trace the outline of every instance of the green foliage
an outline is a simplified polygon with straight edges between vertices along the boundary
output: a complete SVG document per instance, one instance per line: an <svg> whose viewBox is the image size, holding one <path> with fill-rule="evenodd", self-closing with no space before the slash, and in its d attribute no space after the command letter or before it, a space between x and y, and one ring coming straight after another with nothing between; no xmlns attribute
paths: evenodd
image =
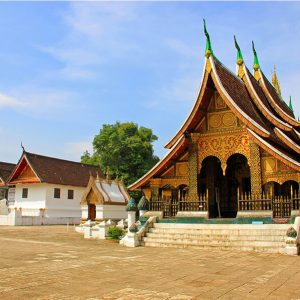
<svg viewBox="0 0 300 300"><path fill-rule="evenodd" d="M108 233L108 237L111 239L116 240L120 240L121 238L124 234L124 233L123 229L120 228L116 226L111 226L110 228L109 226Z"/></svg>
<svg viewBox="0 0 300 300"><path fill-rule="evenodd" d="M290 227L287 231L286 235L288 236L286 237L296 238L297 236L297 231L292 227Z"/></svg>
<svg viewBox="0 0 300 300"><path fill-rule="evenodd" d="M117 176L122 176L124 181L125 185L129 185L142 176L157 163L159 159L153 152L153 147L152 143L158 139L153 133L152 130L138 125L132 122L123 123L117 122L114 124L104 124L100 130L99 134L94 137L93 144L94 152L92 155L87 151L81 156L81 162L100 166L104 172L108 166L112 177L113 178Z"/></svg>

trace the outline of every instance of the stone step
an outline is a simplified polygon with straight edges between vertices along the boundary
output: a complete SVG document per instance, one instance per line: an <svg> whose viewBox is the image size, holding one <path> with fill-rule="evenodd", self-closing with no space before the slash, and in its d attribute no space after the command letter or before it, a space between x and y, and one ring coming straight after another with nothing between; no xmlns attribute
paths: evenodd
<svg viewBox="0 0 300 300"><path fill-rule="evenodd" d="M282 247L265 247L245 246L243 247L239 246L235 246L229 245L231 246L219 245L201 245L185 244L173 242L174 243L156 242L151 242L147 241L149 242L144 242L144 246L149 247L165 247L186 248L206 249L217 250L224 250L243 251L256 252L277 253L284 253L284 248Z"/></svg>
<svg viewBox="0 0 300 300"><path fill-rule="evenodd" d="M152 237L172 239L188 239L207 240L211 240L229 241L227 240L234 241L238 240L243 241L272 241L285 242L285 235L236 235L226 234L228 235L214 234L215 235L199 233L198 234L188 233L177 233L179 232L173 233L168 233L170 232L163 233L154 231L150 231L152 232L147 233L147 237Z"/></svg>
<svg viewBox="0 0 300 300"><path fill-rule="evenodd" d="M236 229L241 230L247 229L254 230L269 229L274 230L272 229L281 230L287 230L290 226L291 228L292 224L263 224L259 225L253 224L200 224L180 223L155 223L153 228L162 228L191 229L204 229L223 230L221 229L229 230L227 229L234 230Z"/></svg>
<svg viewBox="0 0 300 300"><path fill-rule="evenodd" d="M284 247L285 243L286 242L280 241L254 241L242 240L244 241L238 240L213 240L193 239L181 238L175 239L177 238L157 237L150 237L146 236L148 237L144 237L144 241L147 245L148 242L152 243L165 244L180 244L185 245L216 246L228 246L251 247L249 246L258 248L259 247L268 248L270 247L275 248Z"/></svg>
<svg viewBox="0 0 300 300"><path fill-rule="evenodd" d="M242 228L232 229L219 229L215 228L211 229L191 228L167 228L153 227L155 228L150 228L150 232L160 233L177 234L192 234L219 235L234 235L238 236L243 235L253 236L262 235L285 235L287 230L288 229L251 229Z"/></svg>

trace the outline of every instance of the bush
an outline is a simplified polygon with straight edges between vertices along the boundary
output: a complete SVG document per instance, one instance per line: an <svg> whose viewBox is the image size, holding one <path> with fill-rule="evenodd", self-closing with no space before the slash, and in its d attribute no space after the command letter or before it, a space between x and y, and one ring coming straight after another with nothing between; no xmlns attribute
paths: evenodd
<svg viewBox="0 0 300 300"><path fill-rule="evenodd" d="M297 231L292 227L290 227L287 231L286 235L288 236L286 237L296 238L297 236Z"/></svg>
<svg viewBox="0 0 300 300"><path fill-rule="evenodd" d="M116 226L111 226L108 230L108 237L111 239L116 240L120 240L121 238L124 234L124 233L123 229L120 228Z"/></svg>

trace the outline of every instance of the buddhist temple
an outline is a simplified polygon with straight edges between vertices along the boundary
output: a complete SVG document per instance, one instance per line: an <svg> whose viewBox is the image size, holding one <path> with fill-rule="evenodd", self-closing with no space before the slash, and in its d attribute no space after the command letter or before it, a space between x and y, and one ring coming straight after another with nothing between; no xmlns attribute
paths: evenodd
<svg viewBox="0 0 300 300"><path fill-rule="evenodd" d="M165 218L172 218L183 212L197 212L200 218L234 218L253 215L269 216L273 218L288 218L299 212L300 152L300 122L296 120L291 104L287 105L282 98L279 81L275 70L271 83L263 71L253 41L252 45L254 61L252 70L246 66L240 47L234 36L234 42L237 53L236 74L232 72L216 57L204 21L204 30L206 37L206 47L202 79L198 95L191 111L180 128L165 146L168 151L164 158L146 174L130 186L128 190L141 190L149 201L151 211L162 211Z"/></svg>

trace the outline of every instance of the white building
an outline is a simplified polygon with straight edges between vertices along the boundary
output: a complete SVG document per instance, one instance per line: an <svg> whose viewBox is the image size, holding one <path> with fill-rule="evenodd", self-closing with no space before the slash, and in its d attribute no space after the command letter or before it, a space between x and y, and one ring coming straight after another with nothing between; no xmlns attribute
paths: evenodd
<svg viewBox="0 0 300 300"><path fill-rule="evenodd" d="M99 173L102 175L101 170L97 167L80 163L35 154L24 151L17 165L9 177L8 184L13 187L9 189L8 196L8 213L0 215L0 225L37 225L56 224L79 223L81 215L80 201L87 185L91 174L95 176Z"/></svg>

